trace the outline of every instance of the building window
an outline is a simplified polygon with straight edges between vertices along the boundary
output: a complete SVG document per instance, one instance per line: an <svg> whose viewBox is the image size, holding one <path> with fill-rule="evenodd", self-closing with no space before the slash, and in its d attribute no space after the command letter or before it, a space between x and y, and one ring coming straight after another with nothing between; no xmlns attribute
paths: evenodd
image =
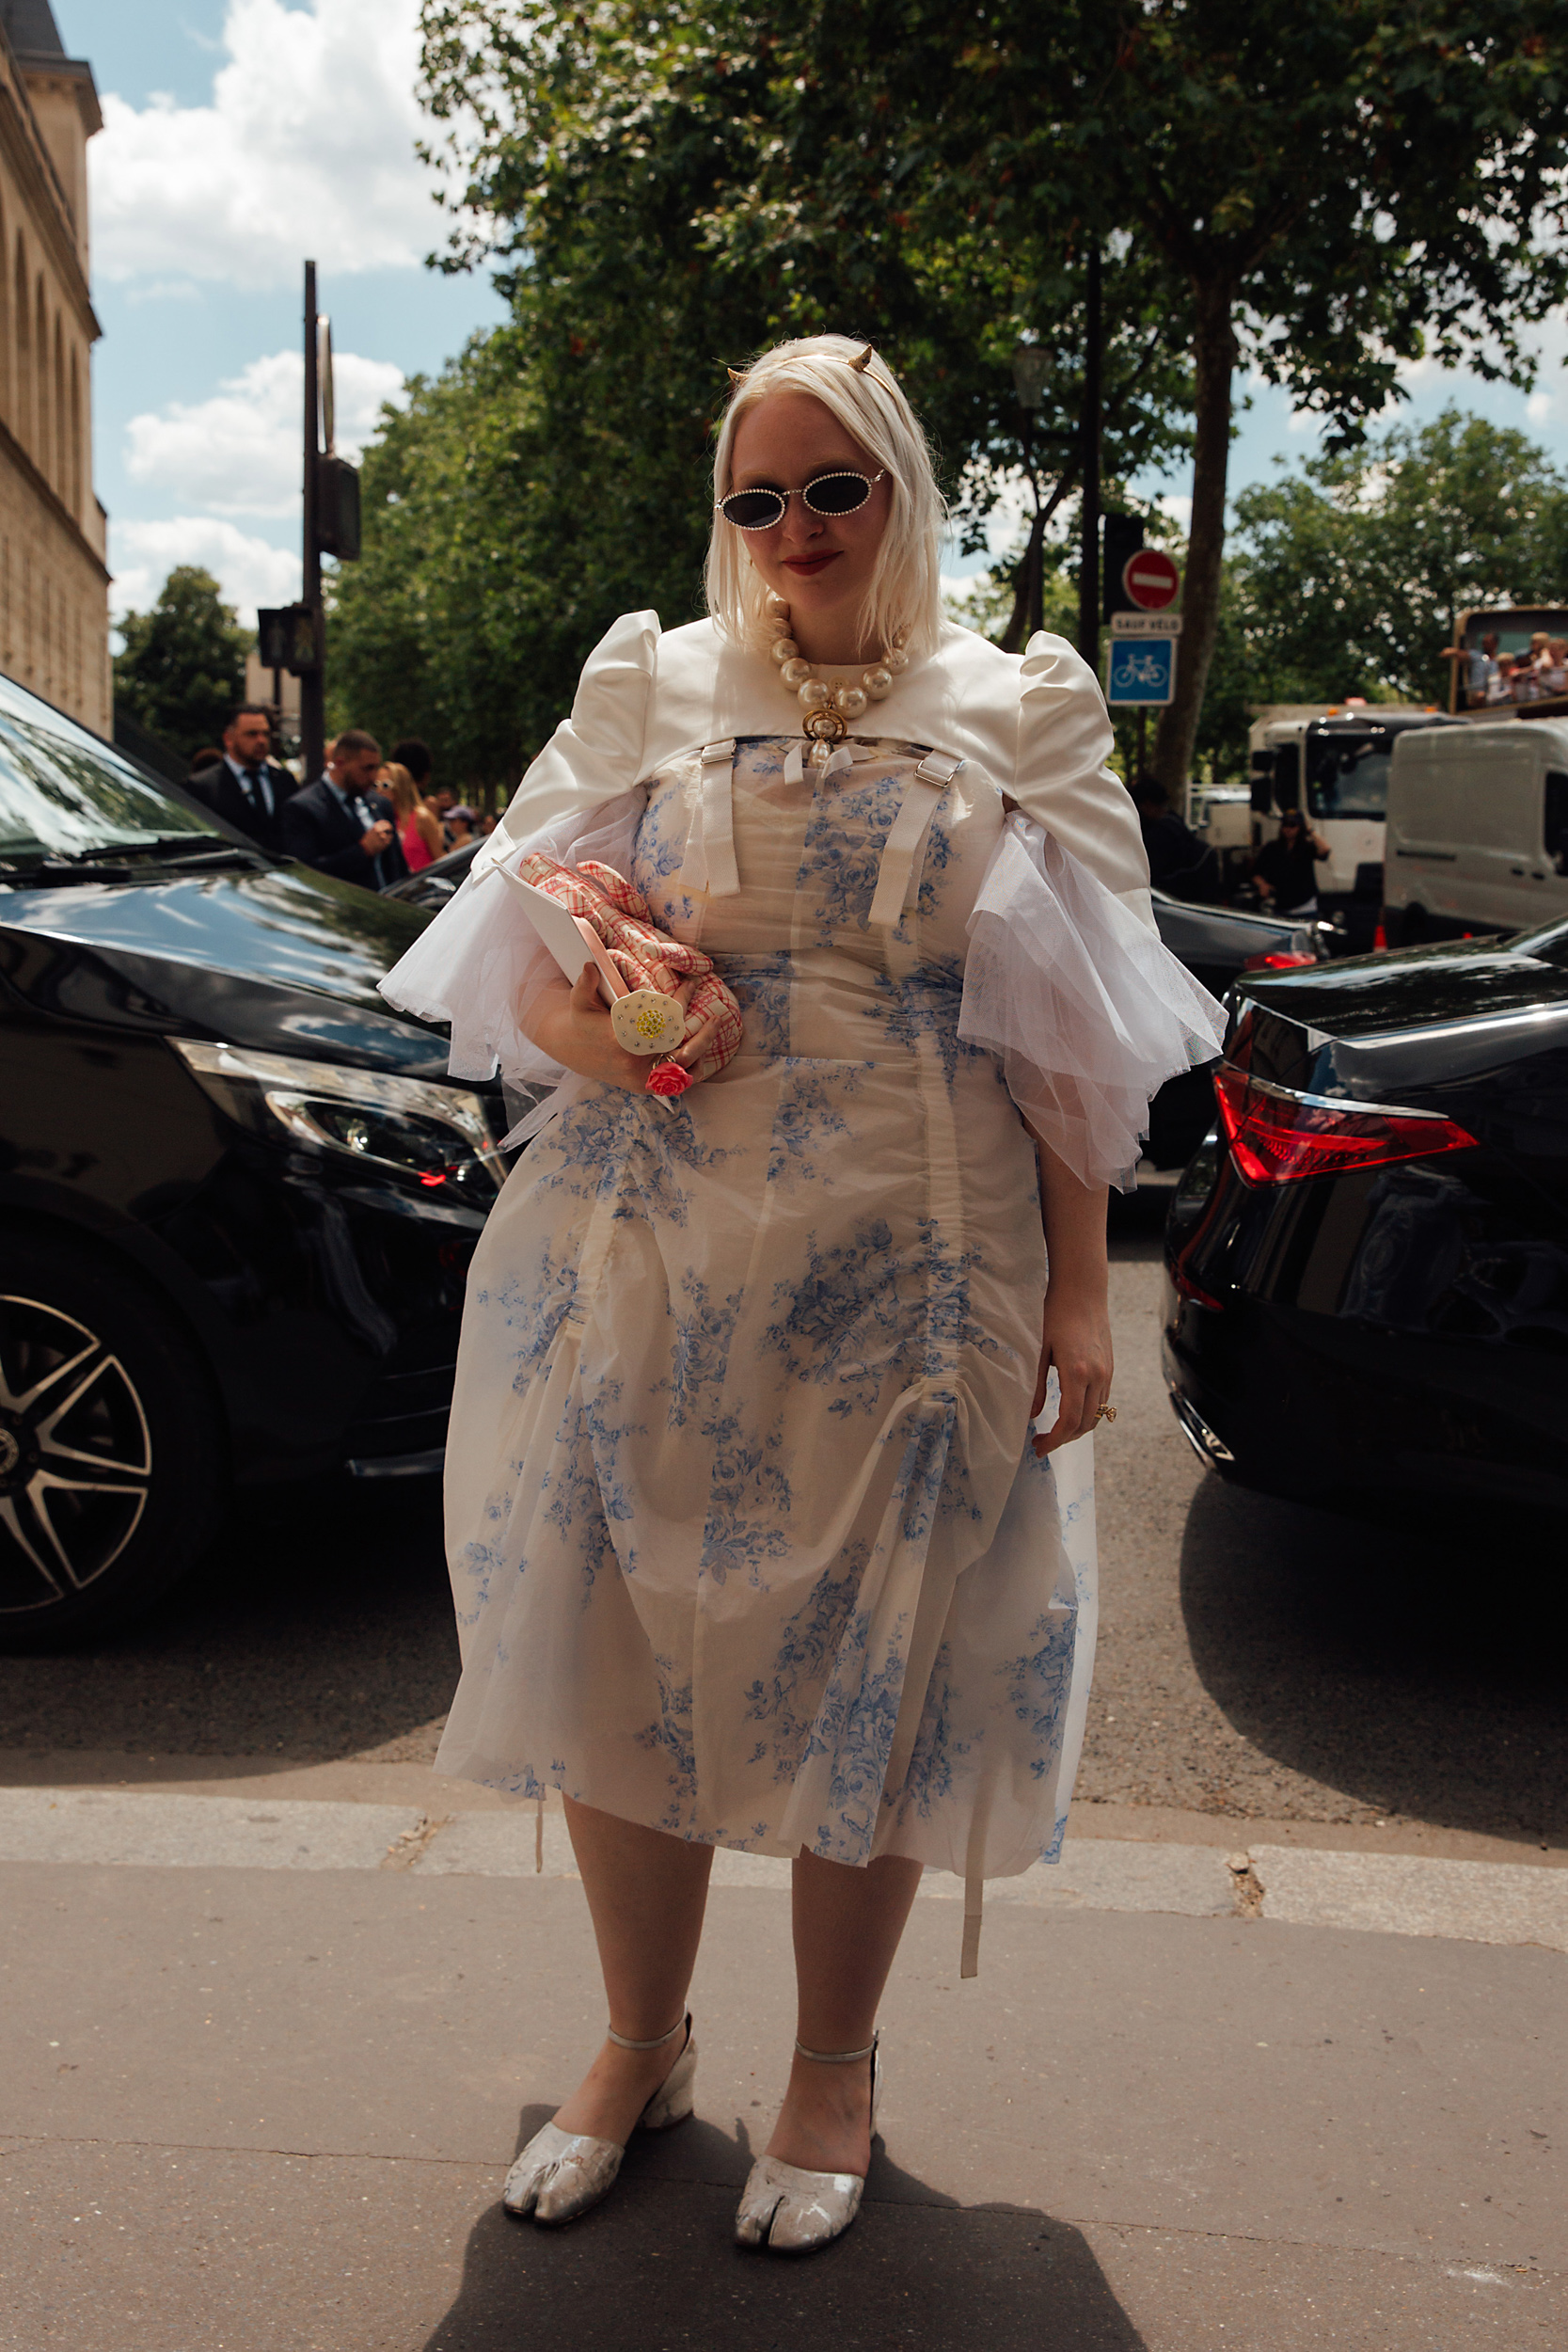
<svg viewBox="0 0 1568 2352"><path fill-rule="evenodd" d="M14 427L19 443L32 454L31 400L31 341L29 326L30 313L24 246L19 230L17 239L14 268L15 310L16 388Z"/></svg>
<svg viewBox="0 0 1568 2352"><path fill-rule="evenodd" d="M44 283L41 273L37 281L35 316L36 410L36 463L46 480L52 479L51 414L48 326Z"/></svg>
<svg viewBox="0 0 1568 2352"><path fill-rule="evenodd" d="M77 353L73 350L71 357L70 371L70 501L73 516L80 524L84 516L83 476L83 424L80 373Z"/></svg>
<svg viewBox="0 0 1568 2352"><path fill-rule="evenodd" d="M56 312L54 326L53 347L53 401L55 464L55 485L63 501L68 501L71 474L64 348L60 317Z"/></svg>
<svg viewBox="0 0 1568 2352"><path fill-rule="evenodd" d="M8 275L5 263L7 246L4 207L0 205L0 415L14 427L15 421L11 400L11 361L12 329Z"/></svg>

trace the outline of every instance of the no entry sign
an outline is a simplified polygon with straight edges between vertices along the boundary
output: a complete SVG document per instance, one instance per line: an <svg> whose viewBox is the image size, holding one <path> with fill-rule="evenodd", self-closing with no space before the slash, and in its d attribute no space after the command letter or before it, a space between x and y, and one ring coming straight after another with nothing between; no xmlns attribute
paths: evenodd
<svg viewBox="0 0 1568 2352"><path fill-rule="evenodd" d="M1180 591L1180 576L1178 565L1168 554L1154 548L1142 548L1129 557L1122 570L1122 584L1125 595L1141 610L1154 612L1164 611L1174 603Z"/></svg>

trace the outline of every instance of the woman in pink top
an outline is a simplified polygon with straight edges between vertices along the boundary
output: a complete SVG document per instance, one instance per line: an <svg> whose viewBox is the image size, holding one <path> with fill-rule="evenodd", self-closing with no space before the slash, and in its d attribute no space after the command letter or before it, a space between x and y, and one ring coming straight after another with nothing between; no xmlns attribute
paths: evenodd
<svg viewBox="0 0 1568 2352"><path fill-rule="evenodd" d="M400 842L411 875L430 865L444 850L440 820L422 800L409 770L397 763L388 763L378 771L378 787L392 802Z"/></svg>

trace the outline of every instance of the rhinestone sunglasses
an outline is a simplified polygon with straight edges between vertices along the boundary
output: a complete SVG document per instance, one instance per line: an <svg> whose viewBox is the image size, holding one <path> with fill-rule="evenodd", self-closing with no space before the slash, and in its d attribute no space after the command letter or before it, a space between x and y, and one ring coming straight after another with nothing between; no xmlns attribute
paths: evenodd
<svg viewBox="0 0 1568 2352"><path fill-rule="evenodd" d="M735 491L716 501L716 510L737 529L751 532L773 528L784 518L790 498L798 496L812 513L827 517L840 517L859 510L868 501L872 490L889 470L885 468L870 478L856 470L832 470L816 476L798 492L781 490L770 486L759 486Z"/></svg>

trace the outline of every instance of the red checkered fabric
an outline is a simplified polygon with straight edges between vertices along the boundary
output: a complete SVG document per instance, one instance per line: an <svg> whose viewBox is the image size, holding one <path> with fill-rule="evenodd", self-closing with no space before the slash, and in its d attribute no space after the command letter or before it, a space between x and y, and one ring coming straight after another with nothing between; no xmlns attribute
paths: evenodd
<svg viewBox="0 0 1568 2352"><path fill-rule="evenodd" d="M709 1077L726 1066L739 1048L743 1019L736 1000L705 954L671 937L653 925L644 897L617 871L592 859L573 868L539 852L521 859L516 869L521 877L590 922L629 989L646 988L673 996L690 981L684 1035L689 1041L711 1020L717 1025L693 1076ZM658 1060L650 1071L648 1091L668 1094L678 1090L672 1082L679 1067Z"/></svg>

